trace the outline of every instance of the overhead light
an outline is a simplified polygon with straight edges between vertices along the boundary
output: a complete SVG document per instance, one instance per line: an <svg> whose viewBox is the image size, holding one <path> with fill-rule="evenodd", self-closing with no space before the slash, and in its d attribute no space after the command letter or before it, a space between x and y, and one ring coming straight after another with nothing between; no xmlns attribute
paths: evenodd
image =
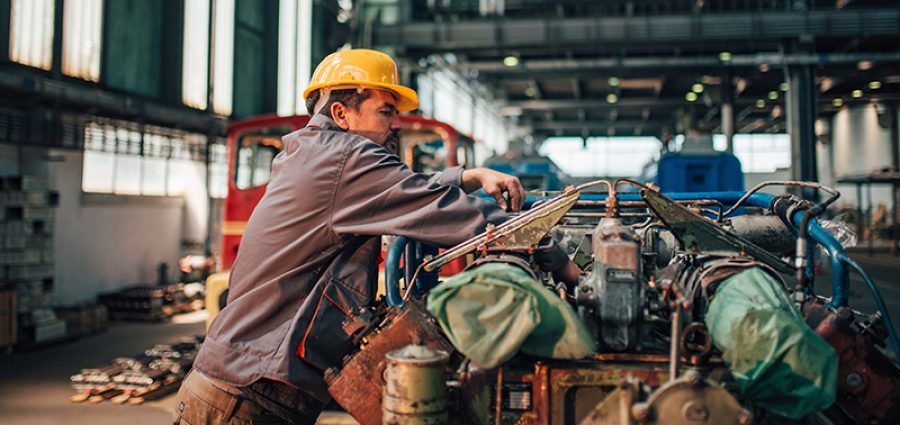
<svg viewBox="0 0 900 425"><path fill-rule="evenodd" d="M832 105L839 108L840 107L844 104L844 102L842 98L834 98L832 102Z"/></svg>
<svg viewBox="0 0 900 425"><path fill-rule="evenodd" d="M606 101L611 104L613 104L617 102L619 98L618 97L615 93L609 93L606 97Z"/></svg>
<svg viewBox="0 0 900 425"><path fill-rule="evenodd" d="M863 95L863 91L858 89L851 91L851 96L854 98L861 98Z"/></svg>
<svg viewBox="0 0 900 425"><path fill-rule="evenodd" d="M865 71L871 69L873 65L872 61L864 60L863 61L859 61L857 64L857 69L863 71Z"/></svg>
<svg viewBox="0 0 900 425"><path fill-rule="evenodd" d="M530 97L535 97L537 93L535 89L534 88L529 86L530 87L528 87L524 89L524 93L527 97L532 98Z"/></svg>
<svg viewBox="0 0 900 425"><path fill-rule="evenodd" d="M704 89L704 88L703 84L697 83L696 83L692 85L692 91L696 93L702 93Z"/></svg>
<svg viewBox="0 0 900 425"><path fill-rule="evenodd" d="M685 99L689 102L695 102L698 98L697 94L693 92L689 92L685 95Z"/></svg>
<svg viewBox="0 0 900 425"><path fill-rule="evenodd" d="M786 82L782 82L781 84L780 82L779 89L783 92L784 92L788 91L789 87L789 84Z"/></svg>
<svg viewBox="0 0 900 425"><path fill-rule="evenodd" d="M880 89L882 85L880 81L874 80L876 81L870 81L868 85L869 89L874 90Z"/></svg>
<svg viewBox="0 0 900 425"><path fill-rule="evenodd" d="M709 75L703 75L701 79L702 84L710 84L714 81L714 77Z"/></svg>
<svg viewBox="0 0 900 425"><path fill-rule="evenodd" d="M759 71L765 73L769 71L769 65L765 63L759 65Z"/></svg>
<svg viewBox="0 0 900 425"><path fill-rule="evenodd" d="M620 85L621 81L616 77L610 77L608 80L608 84L612 87L617 87Z"/></svg>
<svg viewBox="0 0 900 425"><path fill-rule="evenodd" d="M719 57L720 61L725 62L726 62L730 61L732 57L731 53L727 51L724 51L719 53Z"/></svg>
<svg viewBox="0 0 900 425"><path fill-rule="evenodd" d="M766 103L764 99L757 99L755 104L758 109L761 109L765 107Z"/></svg>
<svg viewBox="0 0 900 425"><path fill-rule="evenodd" d="M503 64L508 67L514 67L518 66L520 62L518 57L513 55L508 55L510 56L506 56L503 60Z"/></svg>
<svg viewBox="0 0 900 425"><path fill-rule="evenodd" d="M768 99L773 101L778 99L778 92L773 90L773 91L768 92L767 97Z"/></svg>

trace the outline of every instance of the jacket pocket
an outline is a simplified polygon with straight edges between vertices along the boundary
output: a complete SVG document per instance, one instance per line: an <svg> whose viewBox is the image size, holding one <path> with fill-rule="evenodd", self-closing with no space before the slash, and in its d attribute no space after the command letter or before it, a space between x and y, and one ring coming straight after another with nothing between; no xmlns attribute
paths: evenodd
<svg viewBox="0 0 900 425"><path fill-rule="evenodd" d="M317 303L307 322L301 315L301 321L308 323L296 353L303 360L322 370L341 365L343 357L353 352L355 347L352 338L344 332L342 325L345 319L352 317L354 311L369 304L369 300L367 295L346 285L338 279L331 278L320 295Z"/></svg>

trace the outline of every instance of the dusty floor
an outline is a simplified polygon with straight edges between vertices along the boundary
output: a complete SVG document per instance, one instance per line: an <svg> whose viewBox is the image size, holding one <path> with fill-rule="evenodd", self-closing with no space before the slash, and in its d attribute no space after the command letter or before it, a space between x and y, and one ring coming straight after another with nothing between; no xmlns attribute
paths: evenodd
<svg viewBox="0 0 900 425"><path fill-rule="evenodd" d="M176 322L151 324L128 322L113 322L109 330L105 333L28 352L19 352L0 357L0 424L57 425L109 425L127 423L131 425L168 424L175 397L170 396L141 406L120 406L109 403L93 404L73 404L67 399L74 393L69 384L69 376L81 368L95 366L119 356L133 355L157 343L173 341L180 337L198 334L204 331L203 316L180 316ZM900 325L900 255L856 253L852 255L876 280L889 309L896 327ZM874 311L874 302L861 279L851 274L850 306L866 312ZM353 420L342 414L332 412L324 414L319 424L355 424ZM819 277L817 286L821 293L828 293L829 279L828 275Z"/></svg>

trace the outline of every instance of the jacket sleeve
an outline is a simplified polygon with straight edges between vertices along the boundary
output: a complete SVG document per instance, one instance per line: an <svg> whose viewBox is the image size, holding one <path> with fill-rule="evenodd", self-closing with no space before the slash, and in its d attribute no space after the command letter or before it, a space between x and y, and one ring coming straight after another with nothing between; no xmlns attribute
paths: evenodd
<svg viewBox="0 0 900 425"><path fill-rule="evenodd" d="M447 185L447 180L458 179L463 169L454 168L432 176L414 173L395 156L379 145L368 142L361 142L349 148L336 186L331 208L331 226L336 235L400 235L444 247L455 245L482 232L488 223L499 224L509 217L504 211L489 201L467 195L455 184Z"/></svg>
<svg viewBox="0 0 900 425"><path fill-rule="evenodd" d="M442 185L450 185L458 187L462 187L462 174L465 169L465 166L454 166L456 167L451 167L439 172L427 174L429 184L430 183L436 183Z"/></svg>

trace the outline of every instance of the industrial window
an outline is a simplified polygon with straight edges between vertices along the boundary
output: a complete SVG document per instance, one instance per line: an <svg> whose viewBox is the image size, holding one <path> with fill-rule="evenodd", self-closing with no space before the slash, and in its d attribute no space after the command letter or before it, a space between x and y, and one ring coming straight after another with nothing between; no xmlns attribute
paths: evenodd
<svg viewBox="0 0 900 425"><path fill-rule="evenodd" d="M9 60L15 62L49 71L52 66L52 57L54 30L54 10L55 0L11 0Z"/></svg>
<svg viewBox="0 0 900 425"><path fill-rule="evenodd" d="M255 135L243 135L238 142L239 148L237 152L235 175L235 187L242 190L263 186L271 180L272 162L276 155L280 152L282 145L280 136L272 135Z"/></svg>
<svg viewBox="0 0 900 425"><path fill-rule="evenodd" d="M540 153L550 158L565 172L574 177L634 177L640 175L643 170L643 166L654 158L658 157L660 146L659 140L653 137L600 137L588 138L586 142L582 138L574 137L553 137L546 140L540 147Z"/></svg>
<svg viewBox="0 0 900 425"><path fill-rule="evenodd" d="M278 88L277 113L281 116L287 116L303 114L307 113L302 93L307 86L311 75L312 46L311 42L312 32L312 0L280 0L279 7L278 64Z"/></svg>
<svg viewBox="0 0 900 425"><path fill-rule="evenodd" d="M63 29L62 72L67 75L95 82L100 79L100 67L101 45L103 0L66 0L64 4Z"/></svg>
<svg viewBox="0 0 900 425"><path fill-rule="evenodd" d="M733 141L734 155L740 160L743 172L754 173L769 173L774 172L778 169L789 168L791 164L791 147L789 134L739 134L734 136ZM724 151L726 147L726 141L724 135L713 135L714 149Z"/></svg>
<svg viewBox="0 0 900 425"><path fill-rule="evenodd" d="M150 126L144 127L143 132L137 124L106 120L87 124L85 128L85 148L83 166L82 188L83 192L155 196L181 196L207 186L204 168L206 149L206 136ZM211 147L210 184L210 196L223 198L227 190L227 152L224 144L215 144Z"/></svg>
<svg viewBox="0 0 900 425"><path fill-rule="evenodd" d="M209 96L210 24L209 0L185 0L184 5L185 22L184 27L182 84L182 101L187 106L202 110L207 109ZM215 113L222 115L230 115L232 111L234 55L234 33L235 5L234 0L215 0L213 4L212 83L212 106Z"/></svg>

